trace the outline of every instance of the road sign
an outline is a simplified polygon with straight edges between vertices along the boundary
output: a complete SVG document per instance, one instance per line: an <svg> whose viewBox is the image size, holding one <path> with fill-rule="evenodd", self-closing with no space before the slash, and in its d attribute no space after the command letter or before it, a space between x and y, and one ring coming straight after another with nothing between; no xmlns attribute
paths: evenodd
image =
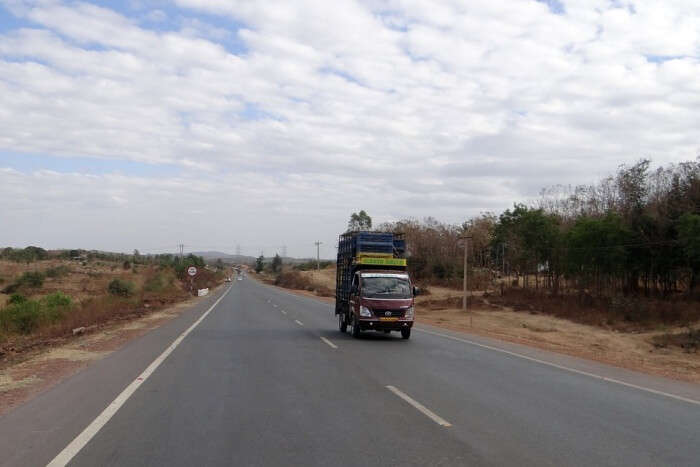
<svg viewBox="0 0 700 467"><path fill-rule="evenodd" d="M197 273L197 268L193 266L190 266L187 271L188 275L191 276L195 276Z"/></svg>

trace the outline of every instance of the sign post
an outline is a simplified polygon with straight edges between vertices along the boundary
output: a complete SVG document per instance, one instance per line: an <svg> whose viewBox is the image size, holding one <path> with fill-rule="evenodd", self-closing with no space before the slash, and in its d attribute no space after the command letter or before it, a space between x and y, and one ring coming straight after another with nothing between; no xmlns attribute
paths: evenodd
<svg viewBox="0 0 700 467"><path fill-rule="evenodd" d="M194 275L195 277L197 273L197 269L195 266L191 266L187 269L187 273L190 277L190 293L194 292L193 291L193 285Z"/></svg>

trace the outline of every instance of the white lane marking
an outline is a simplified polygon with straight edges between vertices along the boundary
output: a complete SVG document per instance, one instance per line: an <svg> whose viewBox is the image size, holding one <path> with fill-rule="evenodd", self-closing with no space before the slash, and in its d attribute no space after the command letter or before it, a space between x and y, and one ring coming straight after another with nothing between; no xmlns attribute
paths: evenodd
<svg viewBox="0 0 700 467"><path fill-rule="evenodd" d="M298 324L298 325L303 326L303 323L301 321L297 320L294 321Z"/></svg>
<svg viewBox="0 0 700 467"><path fill-rule="evenodd" d="M284 310L280 310L282 314L286 314L285 315L288 313Z"/></svg>
<svg viewBox="0 0 700 467"><path fill-rule="evenodd" d="M479 347L499 352L530 361L545 365L573 373L616 384L681 401L696 405L700 405L700 401L670 393L646 387L585 371L572 368L543 360L496 347L449 335L426 330L415 327L416 330L429 334L446 338Z"/></svg>
<svg viewBox="0 0 700 467"><path fill-rule="evenodd" d="M277 304L273 304L273 307L276 308L279 306Z"/></svg>
<svg viewBox="0 0 700 467"><path fill-rule="evenodd" d="M439 416L427 408L423 405L406 394L395 387L387 384L386 388L411 405L439 425L447 427L451 427L452 425L444 419Z"/></svg>
<svg viewBox="0 0 700 467"><path fill-rule="evenodd" d="M133 381L64 449L48 464L48 467L63 466L67 465L116 413L133 394L174 350L194 328L198 326L229 292L230 287L209 309L186 330L182 333Z"/></svg>
<svg viewBox="0 0 700 467"><path fill-rule="evenodd" d="M336 349L338 348L338 346L334 344L329 340L326 338L321 336L320 339L331 347L331 348Z"/></svg>

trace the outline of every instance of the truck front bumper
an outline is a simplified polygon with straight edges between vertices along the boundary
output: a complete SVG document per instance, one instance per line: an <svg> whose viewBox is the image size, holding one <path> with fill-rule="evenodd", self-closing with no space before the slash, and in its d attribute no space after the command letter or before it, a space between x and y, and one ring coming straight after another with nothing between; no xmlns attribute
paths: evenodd
<svg viewBox="0 0 700 467"><path fill-rule="evenodd" d="M359 326L361 330L374 330L383 331L387 330L394 331L399 331L403 329L409 329L413 326L414 320L402 320L390 321L373 318L359 319Z"/></svg>

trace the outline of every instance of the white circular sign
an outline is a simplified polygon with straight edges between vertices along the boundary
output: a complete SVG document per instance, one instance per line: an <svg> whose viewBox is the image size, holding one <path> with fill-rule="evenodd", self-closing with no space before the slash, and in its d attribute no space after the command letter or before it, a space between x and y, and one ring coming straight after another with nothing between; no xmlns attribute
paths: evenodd
<svg viewBox="0 0 700 467"><path fill-rule="evenodd" d="M197 273L197 268L193 266L190 266L187 271L188 275L191 276L195 276Z"/></svg>

